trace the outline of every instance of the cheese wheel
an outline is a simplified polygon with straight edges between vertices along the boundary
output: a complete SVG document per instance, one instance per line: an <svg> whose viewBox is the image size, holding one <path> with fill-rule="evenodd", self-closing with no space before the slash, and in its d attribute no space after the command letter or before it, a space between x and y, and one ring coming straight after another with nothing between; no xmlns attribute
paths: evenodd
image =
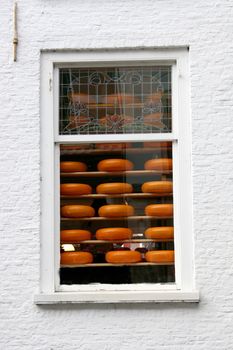
<svg viewBox="0 0 233 350"><path fill-rule="evenodd" d="M150 181L152 182L147 182L143 184L141 188L143 193L171 193L172 191L172 182L170 181Z"/></svg>
<svg viewBox="0 0 233 350"><path fill-rule="evenodd" d="M145 230L144 234L146 238L151 239L173 239L174 237L174 227L170 226L166 226L162 227L151 227Z"/></svg>
<svg viewBox="0 0 233 350"><path fill-rule="evenodd" d="M120 149L119 150L133 147L131 143L97 143L95 147L96 149L109 150L116 150Z"/></svg>
<svg viewBox="0 0 233 350"><path fill-rule="evenodd" d="M85 240L90 240L91 238L91 232L87 230L75 229L70 229L66 230L61 230L60 235L61 242L66 243L73 243Z"/></svg>
<svg viewBox="0 0 233 350"><path fill-rule="evenodd" d="M172 250L159 250L155 251L148 251L145 255L146 260L147 262L160 263L165 263L174 262L174 251Z"/></svg>
<svg viewBox="0 0 233 350"><path fill-rule="evenodd" d="M109 240L107 241L116 240L123 240L130 239L132 235L132 230L128 228L117 227L109 227L111 228L106 228L98 229L96 232L96 239L101 240Z"/></svg>
<svg viewBox="0 0 233 350"><path fill-rule="evenodd" d="M134 215L134 208L130 205L118 204L112 205L105 205L101 207L100 207L98 212L100 217L126 217Z"/></svg>
<svg viewBox="0 0 233 350"><path fill-rule="evenodd" d="M96 191L99 194L117 194L132 193L133 191L133 187L131 184L125 183L105 183L97 186Z"/></svg>
<svg viewBox="0 0 233 350"><path fill-rule="evenodd" d="M146 101L147 103L154 102L158 102L156 103L160 102L163 94L162 91L158 91L158 92L153 93L148 96Z"/></svg>
<svg viewBox="0 0 233 350"><path fill-rule="evenodd" d="M134 121L134 117L125 115L121 115L115 114L117 115L108 115L104 117L99 118L99 124L104 125L108 125L106 126L112 127L115 125L117 125L117 127L121 127L128 124L132 124Z"/></svg>
<svg viewBox="0 0 233 350"><path fill-rule="evenodd" d="M101 161L100 161L97 166L98 170L101 171L111 172L118 171L123 171L132 170L133 168L133 163L130 161L126 159L106 159Z"/></svg>
<svg viewBox="0 0 233 350"><path fill-rule="evenodd" d="M173 205L171 204L152 204L145 207L145 214L149 216L153 216L164 217L162 216L168 217L172 217L173 215Z"/></svg>
<svg viewBox="0 0 233 350"><path fill-rule="evenodd" d="M119 250L117 251L110 251L106 253L105 258L108 263L110 263L115 264L113 263L119 264L126 263L124 264L131 263L135 263L140 262L142 258L140 253L136 251Z"/></svg>
<svg viewBox="0 0 233 350"><path fill-rule="evenodd" d="M87 165L85 163L72 161L65 161L60 163L60 168L61 172L83 172L87 171Z"/></svg>
<svg viewBox="0 0 233 350"><path fill-rule="evenodd" d="M168 158L159 158L157 159L151 159L145 162L144 167L147 170L171 170L172 168L172 159Z"/></svg>
<svg viewBox="0 0 233 350"><path fill-rule="evenodd" d="M81 205L66 205L61 208L61 213L62 217L73 218L77 218L92 217L95 215L95 211L91 206Z"/></svg>
<svg viewBox="0 0 233 350"><path fill-rule="evenodd" d="M87 252L75 251L71 251L73 252L65 252L61 253L61 264L64 265L75 265L84 264L88 264L93 262L93 256L91 253Z"/></svg>
<svg viewBox="0 0 233 350"><path fill-rule="evenodd" d="M92 187L86 184L72 183L68 183L66 184L62 184L60 185L60 189L61 195L69 195L67 196L82 195L91 194L92 192Z"/></svg>
<svg viewBox="0 0 233 350"><path fill-rule="evenodd" d="M85 104L90 103L95 103L95 101L94 97L87 94L81 93L76 93L74 92L69 95L70 100L74 103L81 103Z"/></svg>
<svg viewBox="0 0 233 350"><path fill-rule="evenodd" d="M107 95L102 99L102 103L113 104L129 104L137 102L138 100L135 99L135 97L129 94L109 94L111 95Z"/></svg>

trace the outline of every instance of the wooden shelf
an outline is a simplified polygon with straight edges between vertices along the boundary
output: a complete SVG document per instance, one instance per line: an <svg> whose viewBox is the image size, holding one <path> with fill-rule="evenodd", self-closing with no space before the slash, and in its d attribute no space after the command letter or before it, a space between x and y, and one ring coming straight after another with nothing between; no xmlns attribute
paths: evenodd
<svg viewBox="0 0 233 350"><path fill-rule="evenodd" d="M161 175L165 174L168 175L172 174L172 170L162 170L158 171L154 170L136 170L132 171L128 171L112 172L95 171L87 172L80 172L60 173L61 177L97 177L110 176L108 177L115 176L130 176L157 175Z"/></svg>
<svg viewBox="0 0 233 350"><path fill-rule="evenodd" d="M94 240L87 240L75 242L61 242L61 244L105 244L122 243L148 243L165 242L172 242L175 240L173 239L142 239L116 240L106 241L108 240L96 240L92 239Z"/></svg>
<svg viewBox="0 0 233 350"><path fill-rule="evenodd" d="M60 153L63 155L68 155L72 154L81 155L102 155L111 153L112 154L123 154L121 153L128 154L140 154L153 152L157 152L170 150L173 148L169 147L155 147L153 148L128 148L111 150L111 149L90 149L70 150L65 150L61 149Z"/></svg>
<svg viewBox="0 0 233 350"><path fill-rule="evenodd" d="M86 267L113 267L130 266L161 266L174 265L174 263L153 263L145 262L141 262L139 263L133 263L129 264L125 263L120 264L102 263L97 263L73 265L60 265L61 268L69 268Z"/></svg>
<svg viewBox="0 0 233 350"><path fill-rule="evenodd" d="M61 221L100 221L104 221L111 220L109 221L120 220L127 220L125 221L132 220L154 220L171 219L174 217L168 216L159 217L155 216L131 216L127 217L95 217L77 218L69 218L61 217Z"/></svg>
<svg viewBox="0 0 233 350"><path fill-rule="evenodd" d="M131 198L144 198L163 197L172 197L173 194L171 193L164 194L148 193L130 193L126 194L117 194L113 195L103 194L91 194L87 195L71 196L67 196L61 195L61 199L82 199L82 198L86 199L91 198L89 199L108 198L126 198L124 197Z"/></svg>

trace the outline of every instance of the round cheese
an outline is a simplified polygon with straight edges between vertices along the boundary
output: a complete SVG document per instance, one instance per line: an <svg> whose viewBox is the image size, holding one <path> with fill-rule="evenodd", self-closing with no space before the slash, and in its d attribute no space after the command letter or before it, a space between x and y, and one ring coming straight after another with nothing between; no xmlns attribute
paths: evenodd
<svg viewBox="0 0 233 350"><path fill-rule="evenodd" d="M97 186L96 191L99 194L117 194L132 193L133 191L133 187L131 184L125 183L105 183Z"/></svg>
<svg viewBox="0 0 233 350"><path fill-rule="evenodd" d="M75 103L87 104L90 103L95 103L95 101L94 97L87 94L82 93L78 93L74 92L69 95L69 96L72 102Z"/></svg>
<svg viewBox="0 0 233 350"><path fill-rule="evenodd" d="M171 170L172 168L172 159L168 158L158 158L156 159L151 159L145 162L144 167L147 170Z"/></svg>
<svg viewBox="0 0 233 350"><path fill-rule="evenodd" d="M143 193L160 193L162 194L167 193L171 193L172 191L172 182L170 181L150 181L152 182L147 182L143 184L141 188Z"/></svg>
<svg viewBox="0 0 233 350"><path fill-rule="evenodd" d="M65 252L61 253L61 265L75 265L84 264L88 264L93 262L93 255L89 252L73 251L71 252Z"/></svg>
<svg viewBox="0 0 233 350"><path fill-rule="evenodd" d="M129 104L137 102L133 95L127 94L109 94L111 95L107 95L102 99L102 103L113 104Z"/></svg>
<svg viewBox="0 0 233 350"><path fill-rule="evenodd" d="M153 251L148 251L145 255L146 260L147 262L160 263L170 263L174 262L174 251L172 250L157 250Z"/></svg>
<svg viewBox="0 0 233 350"><path fill-rule="evenodd" d="M91 238L91 232L87 230L75 229L70 229L66 230L61 230L60 235L61 242L66 243L73 243L85 240L90 240Z"/></svg>
<svg viewBox="0 0 233 350"><path fill-rule="evenodd" d="M163 226L161 227L151 227L145 230L144 234L147 239L173 239L174 235L174 227L170 226Z"/></svg>
<svg viewBox="0 0 233 350"><path fill-rule="evenodd" d="M142 260L141 255L138 251L133 251L121 250L117 251L117 250L115 251L110 251L106 253L105 258L108 263L117 264L138 263Z"/></svg>
<svg viewBox="0 0 233 350"><path fill-rule="evenodd" d="M172 217L173 215L173 205L171 204L152 204L145 207L145 214L149 216L167 217Z"/></svg>
<svg viewBox="0 0 233 350"><path fill-rule="evenodd" d="M87 171L87 165L85 163L72 161L65 161L60 163L60 168L61 172L83 172Z"/></svg>
<svg viewBox="0 0 233 350"><path fill-rule="evenodd" d="M115 240L123 240L130 239L132 235L132 230L128 228L117 227L109 227L111 228L106 228L98 229L96 232L96 239L101 240L106 240L110 241Z"/></svg>
<svg viewBox="0 0 233 350"><path fill-rule="evenodd" d="M66 205L61 208L61 215L62 217L73 218L79 218L92 217L95 215L95 211L91 206L81 205Z"/></svg>
<svg viewBox="0 0 233 350"><path fill-rule="evenodd" d="M119 204L111 205L105 205L101 207L100 207L98 212L100 217L126 217L134 215L134 209L133 207L129 205Z"/></svg>
<svg viewBox="0 0 233 350"><path fill-rule="evenodd" d="M70 196L81 195L91 194L92 192L92 187L86 184L72 183L68 183L66 184L62 184L60 185L60 189L61 195L66 195Z"/></svg>
<svg viewBox="0 0 233 350"><path fill-rule="evenodd" d="M97 166L98 170L101 171L111 172L118 171L123 171L132 170L133 168L133 163L130 161L126 159L106 159L101 161L100 161Z"/></svg>

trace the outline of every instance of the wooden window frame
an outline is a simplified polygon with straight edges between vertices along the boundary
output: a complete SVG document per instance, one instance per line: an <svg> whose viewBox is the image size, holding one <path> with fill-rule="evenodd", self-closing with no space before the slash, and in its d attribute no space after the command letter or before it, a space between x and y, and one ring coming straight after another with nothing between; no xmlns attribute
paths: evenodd
<svg viewBox="0 0 233 350"><path fill-rule="evenodd" d="M192 189L191 166L191 120L190 116L189 75L188 48L166 49L147 48L149 49L95 50L90 51L86 50L70 52L61 51L55 52L46 51L41 53L41 99L40 103L41 125L41 241L40 264L40 288L34 299L36 304L59 303L76 303L95 302L104 303L127 302L175 302L179 301L194 302L199 302L199 293L195 286L194 259L194 248L192 224ZM175 235L174 239L175 251L175 272L176 282L172 284L153 284L107 285L75 285L69 286L60 285L59 281L60 249L60 229L59 196L58 190L59 186L59 144L64 143L68 144L77 143L104 142L114 142L164 141L173 141L173 176L174 198L174 217ZM59 68L101 67L114 66L136 66L154 65L167 65L172 66L172 133L98 135L59 135L58 123L59 119Z"/></svg>

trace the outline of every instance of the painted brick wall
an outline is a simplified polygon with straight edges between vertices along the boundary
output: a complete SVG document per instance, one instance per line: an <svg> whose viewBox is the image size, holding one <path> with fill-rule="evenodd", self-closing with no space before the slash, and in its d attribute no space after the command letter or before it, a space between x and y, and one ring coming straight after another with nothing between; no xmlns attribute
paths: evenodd
<svg viewBox="0 0 233 350"><path fill-rule="evenodd" d="M194 1L176 0L85 0L19 0L19 35L18 62L12 63L12 1L2 0L0 7L0 76L1 136L0 141L1 153L0 182L1 204L0 217L1 227L0 244L1 250L0 349L5 350L120 350L132 349L159 350L233 350L232 316L233 310L233 232L233 163L232 159L233 141L233 4L231 0L198 0ZM39 307L33 304L33 294L38 291L39 275L39 228L40 206L39 177L40 168L39 155L40 140L39 87L40 49L63 48L75 48L190 45L190 57L192 126L195 256L197 285L201 293L200 304L152 305L107 305L85 306L76 305Z"/></svg>

